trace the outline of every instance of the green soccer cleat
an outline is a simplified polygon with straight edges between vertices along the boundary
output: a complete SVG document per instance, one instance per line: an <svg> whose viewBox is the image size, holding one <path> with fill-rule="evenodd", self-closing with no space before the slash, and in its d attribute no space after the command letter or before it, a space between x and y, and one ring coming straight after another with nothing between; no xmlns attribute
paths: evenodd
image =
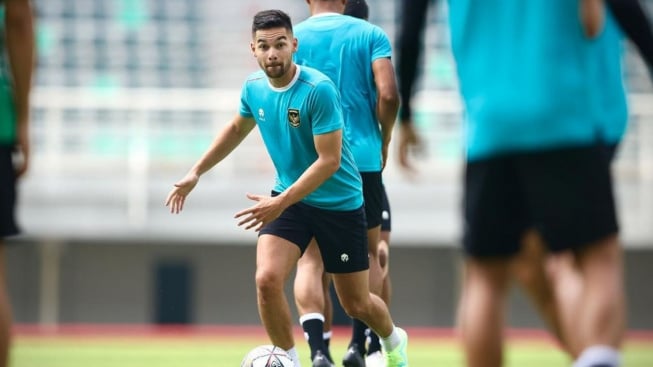
<svg viewBox="0 0 653 367"><path fill-rule="evenodd" d="M386 367L408 367L407 349L408 337L406 332L402 329L397 327L397 330L401 338L401 343L395 348L393 350L386 353Z"/></svg>

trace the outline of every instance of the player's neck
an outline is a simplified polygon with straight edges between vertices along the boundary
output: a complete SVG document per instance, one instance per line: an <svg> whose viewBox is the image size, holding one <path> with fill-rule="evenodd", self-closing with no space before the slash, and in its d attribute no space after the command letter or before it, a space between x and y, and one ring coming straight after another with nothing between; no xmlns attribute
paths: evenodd
<svg viewBox="0 0 653 367"><path fill-rule="evenodd" d="M278 78L268 78L270 84L275 88L283 88L289 85L293 80L295 76L298 71L297 65L293 62L287 72L282 76Z"/></svg>

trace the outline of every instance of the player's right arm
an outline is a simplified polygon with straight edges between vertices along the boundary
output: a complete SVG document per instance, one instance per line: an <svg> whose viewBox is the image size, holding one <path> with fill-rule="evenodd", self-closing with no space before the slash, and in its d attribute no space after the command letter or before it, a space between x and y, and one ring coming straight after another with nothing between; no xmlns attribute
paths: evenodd
<svg viewBox="0 0 653 367"><path fill-rule="evenodd" d="M27 171L30 156L29 127L29 99L35 62L35 50L34 31L32 7L29 0L5 0L5 11L6 45L11 71L17 123L17 138L18 148L22 155L21 165L15 168L18 177Z"/></svg>
<svg viewBox="0 0 653 367"><path fill-rule="evenodd" d="M397 72L401 107L399 113L399 121L400 125L398 157L400 165L405 169L414 170L408 159L408 152L411 147L420 147L421 143L412 123L412 111L411 102L417 71L417 65L422 48L423 35L426 24L426 18L429 2L434 0L402 0L401 19L397 43L398 52L397 59Z"/></svg>
<svg viewBox="0 0 653 367"><path fill-rule="evenodd" d="M387 160L388 149L399 106L399 99L394 70L391 60L388 58L379 58L372 63L372 67L377 93L377 118L381 127L382 139L382 152L383 166L384 168Z"/></svg>
<svg viewBox="0 0 653 367"><path fill-rule="evenodd" d="M199 181L199 177L217 164L230 154L244 139L252 130L256 125L255 120L251 117L246 117L239 114L219 132L208 149L202 156L193 166L183 179L176 183L166 199L165 205L170 207L171 213L178 213L182 210L186 198Z"/></svg>

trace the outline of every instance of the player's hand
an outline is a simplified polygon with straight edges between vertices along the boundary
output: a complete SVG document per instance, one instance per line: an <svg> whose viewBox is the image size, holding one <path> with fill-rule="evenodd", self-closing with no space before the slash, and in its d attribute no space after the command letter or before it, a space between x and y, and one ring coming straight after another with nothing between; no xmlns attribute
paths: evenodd
<svg viewBox="0 0 653 367"><path fill-rule="evenodd" d="M248 193L246 198L258 202L254 206L236 213L235 218L243 218L238 224L238 226L245 226L245 230L253 229L258 232L263 226L278 218L285 209L279 196L273 197Z"/></svg>
<svg viewBox="0 0 653 367"><path fill-rule="evenodd" d="M188 173L183 179L176 183L175 183L173 188L168 195L166 199L165 205L170 207L170 212L176 214L182 211L186 198L199 181L199 176L192 173Z"/></svg>
<svg viewBox="0 0 653 367"><path fill-rule="evenodd" d="M417 172L416 168L411 163L409 159L410 152L417 152L422 149L422 143L417 134L414 127L414 123L410 122L403 122L400 124L399 137L399 146L398 157L400 166L410 172Z"/></svg>
<svg viewBox="0 0 653 367"><path fill-rule="evenodd" d="M16 177L20 177L24 175L27 171L29 166L30 160L30 144L28 126L28 121L21 121L18 126L19 126L17 133L17 148L21 158L17 161L15 169L16 173ZM19 119L26 119L29 117L19 117Z"/></svg>

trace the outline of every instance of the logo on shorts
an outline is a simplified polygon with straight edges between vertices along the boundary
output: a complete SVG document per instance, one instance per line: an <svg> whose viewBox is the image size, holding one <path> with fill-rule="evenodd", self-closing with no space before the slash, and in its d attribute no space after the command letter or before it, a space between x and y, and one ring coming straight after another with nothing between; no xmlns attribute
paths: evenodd
<svg viewBox="0 0 653 367"><path fill-rule="evenodd" d="M295 127L299 127L300 123L300 114L298 109L294 109L290 108L288 110L288 120L291 126L297 128Z"/></svg>
<svg viewBox="0 0 653 367"><path fill-rule="evenodd" d="M345 263L349 261L349 255L345 253L344 253L340 255L340 258L342 262L346 262Z"/></svg>

